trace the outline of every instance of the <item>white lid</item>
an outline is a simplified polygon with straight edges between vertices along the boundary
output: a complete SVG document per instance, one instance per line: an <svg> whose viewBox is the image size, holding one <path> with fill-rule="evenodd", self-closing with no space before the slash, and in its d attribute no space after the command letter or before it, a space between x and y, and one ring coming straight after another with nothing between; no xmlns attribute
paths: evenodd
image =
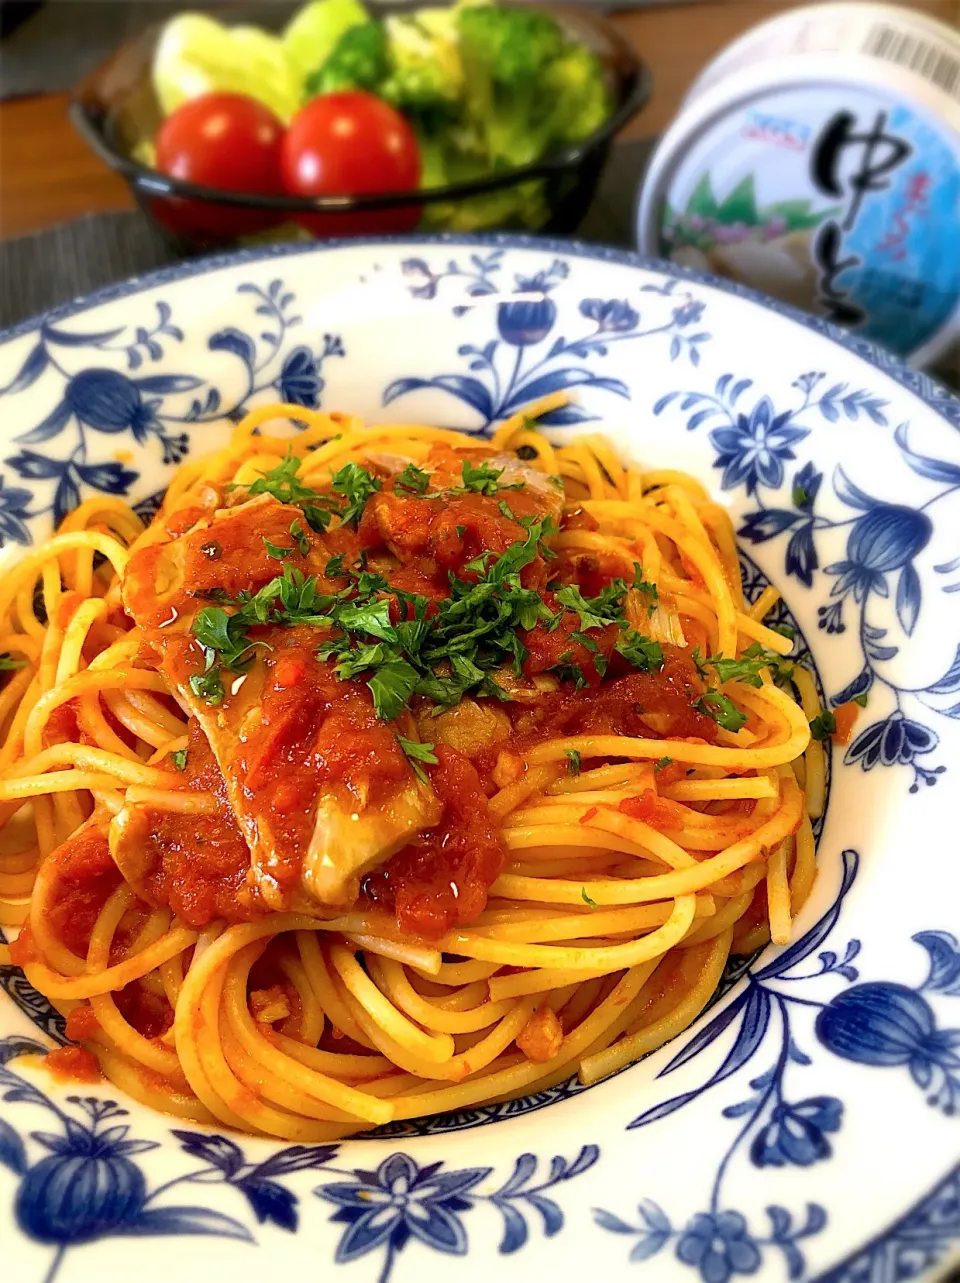
<svg viewBox="0 0 960 1283"><path fill-rule="evenodd" d="M732 73L759 60L777 59L795 54L843 53L872 59L879 77L884 78L883 68L898 67L923 77L939 73L945 94L955 93L960 104L960 61L951 69L950 59L960 59L960 32L929 16L890 4L837 2L803 6L783 13L750 29L718 54L704 69L688 91L683 106ZM941 69L936 68L939 54L944 55Z"/></svg>

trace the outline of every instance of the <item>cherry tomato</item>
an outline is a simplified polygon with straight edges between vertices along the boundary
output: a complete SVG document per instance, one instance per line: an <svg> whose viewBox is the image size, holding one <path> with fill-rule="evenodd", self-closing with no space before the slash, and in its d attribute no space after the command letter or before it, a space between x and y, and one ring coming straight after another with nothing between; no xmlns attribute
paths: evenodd
<svg viewBox="0 0 960 1283"><path fill-rule="evenodd" d="M184 103L163 122L156 136L156 168L161 172L181 180L228 191L275 195L282 195L281 152L283 125L264 105L242 94L210 93ZM175 232L235 236L256 232L283 220L282 213L166 197L152 202L155 214Z"/></svg>
<svg viewBox="0 0 960 1283"><path fill-rule="evenodd" d="M292 121L282 144L282 172L287 192L304 197L368 194L415 190L420 182L421 164L416 138L408 122L386 102L364 91L325 94L311 101ZM419 222L420 207L405 207L376 211L298 216L297 221L316 235L356 235L409 231Z"/></svg>

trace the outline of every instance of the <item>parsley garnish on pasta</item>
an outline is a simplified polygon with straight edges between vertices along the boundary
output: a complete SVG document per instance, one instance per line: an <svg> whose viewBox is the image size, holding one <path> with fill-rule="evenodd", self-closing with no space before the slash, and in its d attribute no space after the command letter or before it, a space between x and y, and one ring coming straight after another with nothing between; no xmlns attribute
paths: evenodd
<svg viewBox="0 0 960 1283"><path fill-rule="evenodd" d="M535 421L564 403L560 393L481 437L431 427L372 427L306 407L258 407L237 427L229 447L180 471L148 532L122 502L52 537L0 580L0 617L9 650L0 660L9 736L0 780L33 844L17 851L16 896L0 898L3 914L41 924L9 946L33 985L65 1005L71 1058L175 1112L309 1145L421 1114L424 1095L395 1090L398 1072L421 1084L438 1113L477 1107L492 1096L517 1097L574 1073L590 1084L649 1051L649 977L665 1038L702 1009L731 952L786 941L816 872L812 821L825 805L825 738L848 733L858 709L822 710L813 674L743 598L732 570L733 526L694 486L655 486L599 437L531 437ZM270 436L272 418L291 416L288 435ZM123 1000L103 1005L123 968ZM22 887L37 876L38 898L25 907Z"/></svg>

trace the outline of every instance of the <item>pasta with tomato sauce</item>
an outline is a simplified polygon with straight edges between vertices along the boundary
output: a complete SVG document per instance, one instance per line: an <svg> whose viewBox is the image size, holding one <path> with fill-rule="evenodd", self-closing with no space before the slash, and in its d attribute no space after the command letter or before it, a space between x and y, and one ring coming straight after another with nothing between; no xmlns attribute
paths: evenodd
<svg viewBox="0 0 960 1283"><path fill-rule="evenodd" d="M711 998L729 955L787 939L816 874L812 821L824 808L824 749L808 725L820 711L811 674L789 658L793 640L763 622L778 594L745 601L730 518L689 475L624 465L600 435L552 443L530 424L553 400L502 425L488 441L435 427L366 426L353 417L276 404L248 414L225 450L182 464L148 527L119 498L90 498L0 581L0 647L10 671L0 692L0 922L21 928L8 956L63 1014L73 1046L46 1058L69 1072L98 1071L139 1100L181 1117L302 1142L322 1141L404 1119L521 1096L578 1075L588 1085L627 1065L688 1027Z"/></svg>

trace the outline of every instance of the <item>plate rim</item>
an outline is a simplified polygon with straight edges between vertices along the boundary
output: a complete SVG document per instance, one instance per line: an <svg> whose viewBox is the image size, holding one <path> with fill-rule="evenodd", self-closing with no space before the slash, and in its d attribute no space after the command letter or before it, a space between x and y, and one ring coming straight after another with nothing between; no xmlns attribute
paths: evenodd
<svg viewBox="0 0 960 1283"><path fill-rule="evenodd" d="M734 281L629 249L573 239L568 240L515 233L462 234L450 232L384 236L339 237L311 243L293 242L243 248L186 259L97 288L0 330L0 347L38 329L50 320L64 320L93 308L130 297L157 286L174 283L246 264L355 248L435 246L455 245L538 251L617 264L707 286L727 296L741 299L796 323L863 360L898 383L955 428L960 429L960 396L927 372L916 368L872 341L847 332L825 318L814 315Z"/></svg>
<svg viewBox="0 0 960 1283"><path fill-rule="evenodd" d="M104 305L130 298L159 286L187 281L247 264L267 263L305 255L359 248L399 251L405 248L456 246L554 253L567 258L612 263L702 285L729 297L736 297L795 322L884 373L952 427L960 430L960 398L938 381L870 341L846 333L827 320L806 313L738 283L625 249L583 242L510 234L446 234L341 238L310 244L295 243L253 247L184 260L103 286L0 330L0 348L53 322L67 319ZM838 1283L851 1277L857 1261L896 1239L899 1231L959 1173L960 1164L946 1170L891 1222L816 1278L822 1283ZM947 1252L933 1267L933 1276L945 1278L960 1257L956 1233L946 1226Z"/></svg>

